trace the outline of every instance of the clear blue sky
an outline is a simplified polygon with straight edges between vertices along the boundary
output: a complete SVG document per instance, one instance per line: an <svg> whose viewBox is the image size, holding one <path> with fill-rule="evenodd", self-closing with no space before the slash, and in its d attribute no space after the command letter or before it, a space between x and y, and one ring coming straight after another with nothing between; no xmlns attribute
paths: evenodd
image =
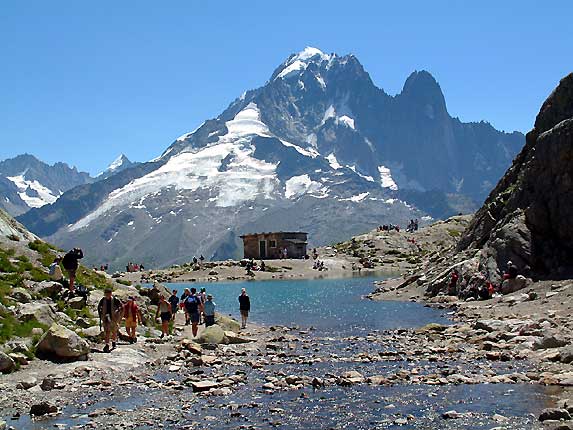
<svg viewBox="0 0 573 430"><path fill-rule="evenodd" d="M392 94L398 93L412 70L426 69L434 75L443 89L450 114L466 121L489 120L497 129L529 131L540 105L561 77L573 70L573 0L544 2L538 1L332 1L142 1L48 1L4 0L0 8L0 160L27 151L48 162L65 161L91 173L98 172L121 152L139 162L158 156L176 137L199 126L203 120L215 116L245 90L261 86L286 57L308 45L339 54L355 53L378 86Z"/></svg>

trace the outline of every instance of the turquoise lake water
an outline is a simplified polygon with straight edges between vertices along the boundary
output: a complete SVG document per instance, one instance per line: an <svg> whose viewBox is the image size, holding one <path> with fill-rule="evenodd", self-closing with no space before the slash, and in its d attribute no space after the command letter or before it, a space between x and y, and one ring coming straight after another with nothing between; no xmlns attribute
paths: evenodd
<svg viewBox="0 0 573 430"><path fill-rule="evenodd" d="M376 278L368 277L355 278L308 280L282 280L246 282L171 284L165 285L170 289L176 289L181 292L186 288L206 288L207 292L213 295L219 312L239 318L239 308L238 297L242 288L246 288L251 300L251 309L250 320L258 324L313 327L319 331L334 332L345 334L357 334L374 330L418 327L431 322L445 323L449 322L439 311L425 307L417 303L403 302L374 302L363 297L373 291Z"/></svg>

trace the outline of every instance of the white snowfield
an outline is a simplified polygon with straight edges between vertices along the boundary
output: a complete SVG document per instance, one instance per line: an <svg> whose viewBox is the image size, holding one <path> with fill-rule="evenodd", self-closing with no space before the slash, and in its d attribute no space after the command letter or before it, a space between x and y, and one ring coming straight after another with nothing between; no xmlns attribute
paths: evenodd
<svg viewBox="0 0 573 430"><path fill-rule="evenodd" d="M295 176L285 181L285 197L291 199L301 196L305 194L315 195L317 197L322 198L328 194L328 189L319 183L311 180L308 174Z"/></svg>
<svg viewBox="0 0 573 430"><path fill-rule="evenodd" d="M18 195L30 208L38 208L48 204L54 203L61 194L61 192L56 193L46 187L36 180L25 180L25 173L19 174L21 175L6 178L14 183L18 189ZM32 190L35 196L31 196L26 193L28 189Z"/></svg>
<svg viewBox="0 0 573 430"><path fill-rule="evenodd" d="M399 189L393 178L392 178L390 169L382 165L377 167L381 177L381 183L382 187L387 188L388 188L395 191Z"/></svg>

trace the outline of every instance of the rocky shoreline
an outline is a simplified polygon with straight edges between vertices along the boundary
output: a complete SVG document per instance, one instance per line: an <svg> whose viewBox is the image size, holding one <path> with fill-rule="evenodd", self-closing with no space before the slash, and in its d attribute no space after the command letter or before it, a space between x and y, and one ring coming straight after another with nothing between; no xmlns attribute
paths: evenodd
<svg viewBox="0 0 573 430"><path fill-rule="evenodd" d="M454 322L444 333L449 332L451 337L461 339L472 350L474 360L485 360L495 362L513 362L523 359L527 364L528 370L520 376L522 382L539 384L546 387L553 387L556 400L551 413L544 411L540 416L548 426L557 425L557 420L547 419L558 417L568 421L573 410L573 332L572 307L573 285L572 281L554 281L532 282L528 288L512 295L495 297L491 300L479 301L464 301L452 296L442 295L428 297L426 287L404 277L378 282L376 290L368 297L373 300L406 300L419 302L448 312ZM560 424L563 429L570 428ZM486 379L481 382L492 382Z"/></svg>

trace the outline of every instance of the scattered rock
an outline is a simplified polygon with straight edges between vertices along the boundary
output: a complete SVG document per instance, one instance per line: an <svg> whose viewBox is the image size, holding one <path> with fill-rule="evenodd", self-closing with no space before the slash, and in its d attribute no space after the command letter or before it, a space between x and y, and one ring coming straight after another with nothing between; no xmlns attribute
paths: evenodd
<svg viewBox="0 0 573 430"><path fill-rule="evenodd" d="M87 302L86 298L84 297L75 297L71 299L70 299L67 303L69 307L76 310L80 310L84 308L86 306Z"/></svg>
<svg viewBox="0 0 573 430"><path fill-rule="evenodd" d="M15 363L13 359L9 356L6 354L2 352L0 352L0 372L3 373L8 373L12 372L15 368Z"/></svg>
<svg viewBox="0 0 573 430"><path fill-rule="evenodd" d="M33 387L37 385L38 382L36 378L32 376L30 376L20 381L16 384L16 388L26 390Z"/></svg>
<svg viewBox="0 0 573 430"><path fill-rule="evenodd" d="M13 299L21 303L29 303L32 299L31 295L30 294L26 289L22 288L13 288L11 294L10 294Z"/></svg>
<svg viewBox="0 0 573 430"><path fill-rule="evenodd" d="M41 416L49 414L53 414L58 412L58 407L49 402L45 401L32 405L30 409L30 415L35 416Z"/></svg>
<svg viewBox="0 0 573 430"><path fill-rule="evenodd" d="M536 341L533 346L535 350L538 350L563 347L569 343L563 338L558 336L545 336L545 337Z"/></svg>
<svg viewBox="0 0 573 430"><path fill-rule="evenodd" d="M241 328L240 323L234 319L230 317L219 314L216 314L216 318L215 319L216 325L220 326L224 331L232 331L236 333L239 333Z"/></svg>
<svg viewBox="0 0 573 430"><path fill-rule="evenodd" d="M218 388L218 383L214 381L210 380L206 380L202 381L193 381L189 384L192 386L193 392L203 392L208 391L212 389Z"/></svg>
<svg viewBox="0 0 573 430"><path fill-rule="evenodd" d="M442 413L442 418L445 419L457 419L462 418L464 414L458 412L454 410L452 410Z"/></svg>
<svg viewBox="0 0 573 430"><path fill-rule="evenodd" d="M39 357L58 360L73 361L86 359L90 349L86 341L74 332L58 324L53 324L50 328L40 339L36 347L36 353Z"/></svg>
<svg viewBox="0 0 573 430"><path fill-rule="evenodd" d="M224 331L224 334L228 343L233 344L240 344L252 342L255 342L255 339L252 339L244 337L238 336L235 332L231 331Z"/></svg>
<svg viewBox="0 0 573 430"><path fill-rule="evenodd" d="M569 412L565 409L553 408L547 408L542 411L539 417L539 421L543 421L554 420L558 421L561 420L571 420L571 416Z"/></svg>
<svg viewBox="0 0 573 430"><path fill-rule="evenodd" d="M33 302L23 304L19 307L17 311L17 315L18 319L24 322L35 320L42 324L49 326L57 321L57 316L55 311L51 305L44 303Z"/></svg>

